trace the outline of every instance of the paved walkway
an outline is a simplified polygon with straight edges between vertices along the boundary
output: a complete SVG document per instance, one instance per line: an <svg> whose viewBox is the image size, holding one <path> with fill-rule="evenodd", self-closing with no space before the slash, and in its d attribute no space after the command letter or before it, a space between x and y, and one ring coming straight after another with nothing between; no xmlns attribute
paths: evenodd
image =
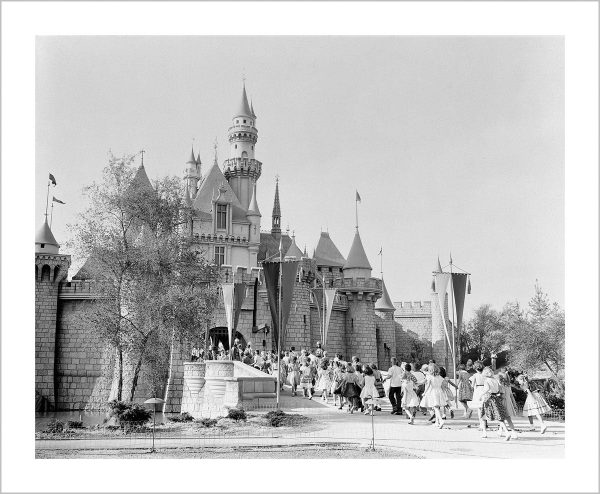
<svg viewBox="0 0 600 494"><path fill-rule="evenodd" d="M448 419L442 430L427 422L427 418L419 413L413 425L408 425L406 418L390 414L389 402L385 403L382 412L377 412L373 418L358 412L351 414L324 403L317 397L312 400L292 396L286 390L281 396L281 406L287 412L314 417L323 427L317 430L301 431L287 431L275 428L266 434L242 436L218 435L211 437L162 437L156 439L156 448L195 448L212 446L267 445L273 446L309 444L329 442L346 442L368 446L374 433L376 447L392 447L402 449L423 458L564 458L565 431L563 422L547 422L549 428L544 435L540 435L538 425L533 432L526 418L518 417L515 421L519 439L507 442L494 431L489 431L486 439L481 438L476 417L467 420L462 418ZM152 437L138 437L126 438L107 439L41 440L36 441L36 449L94 449L151 448ZM456 412L461 418L463 412Z"/></svg>

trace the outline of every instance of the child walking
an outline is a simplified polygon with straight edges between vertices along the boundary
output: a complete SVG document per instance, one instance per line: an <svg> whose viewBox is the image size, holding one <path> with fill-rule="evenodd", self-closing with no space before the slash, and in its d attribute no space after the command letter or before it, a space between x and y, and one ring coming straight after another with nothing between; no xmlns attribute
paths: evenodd
<svg viewBox="0 0 600 494"><path fill-rule="evenodd" d="M404 372L402 375L402 397L401 404L403 409L405 410L409 420L408 424L414 424L414 418L416 410L419 405L420 401L415 390L417 386L417 379L411 372L412 369L411 364L407 363L404 368Z"/></svg>
<svg viewBox="0 0 600 494"><path fill-rule="evenodd" d="M472 410L470 410L467 402L473 400L473 389L469 380L470 374L466 370L465 364L459 364L458 369L458 385L457 390L458 400L464 408L464 418L470 418L472 414Z"/></svg>
<svg viewBox="0 0 600 494"><path fill-rule="evenodd" d="M506 441L517 438L516 433L508 423L508 415L504 407L503 399L500 392L500 386L498 380L494 378L494 373L490 367L485 367L482 373L484 380L483 392L481 398L483 405L482 410L487 421L498 421L500 426L501 434L505 436ZM487 438L487 432L485 428L482 433L482 438Z"/></svg>
<svg viewBox="0 0 600 494"><path fill-rule="evenodd" d="M440 375L440 368L434 363L428 365L428 373L426 376L425 390L420 405L422 407L429 408L433 410L435 417L436 425L439 429L443 428L444 422L441 412L441 408L447 404L447 396L441 387L444 380Z"/></svg>
<svg viewBox="0 0 600 494"><path fill-rule="evenodd" d="M309 400L312 400L312 389L313 369L308 360L305 358L302 363L302 365L300 368L300 382L303 392L303 398L308 396Z"/></svg>
<svg viewBox="0 0 600 494"><path fill-rule="evenodd" d="M318 372L318 379L316 388L322 390L322 401L327 402L328 394L330 391L332 383L332 370L329 366L328 360L324 359L321 362Z"/></svg>
<svg viewBox="0 0 600 494"><path fill-rule="evenodd" d="M445 393L447 397L446 405L443 409L443 419L446 420L446 410L449 410L451 418L454 418L454 412L452 409L452 404L454 400L454 396L452 392L449 387L451 384L456 390L458 386L448 379L446 371L444 367L440 367L440 375L444 380L442 383L442 388Z"/></svg>
<svg viewBox="0 0 600 494"><path fill-rule="evenodd" d="M542 395L537 389L533 383L530 382L526 375L518 375L517 380L523 390L527 392L527 397L523 409L523 415L527 416L530 424L533 424L533 417L536 417L540 423L540 431L542 435L547 431L547 426L543 420L542 415L551 411L550 407Z"/></svg>

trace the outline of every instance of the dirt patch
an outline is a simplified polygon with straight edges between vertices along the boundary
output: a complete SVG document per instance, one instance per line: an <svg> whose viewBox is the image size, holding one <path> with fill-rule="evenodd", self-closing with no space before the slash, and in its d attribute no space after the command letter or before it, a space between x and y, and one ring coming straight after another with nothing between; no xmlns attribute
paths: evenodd
<svg viewBox="0 0 600 494"><path fill-rule="evenodd" d="M360 459L398 458L403 459L420 459L419 456L398 448L382 447L376 446L375 451L349 443L328 443L324 444L301 444L293 446L262 446L258 447L246 446L212 448L190 448L162 449L152 454L149 450L131 449L89 450L36 450L36 459L68 459L72 458L87 459L130 459L153 458L240 459Z"/></svg>

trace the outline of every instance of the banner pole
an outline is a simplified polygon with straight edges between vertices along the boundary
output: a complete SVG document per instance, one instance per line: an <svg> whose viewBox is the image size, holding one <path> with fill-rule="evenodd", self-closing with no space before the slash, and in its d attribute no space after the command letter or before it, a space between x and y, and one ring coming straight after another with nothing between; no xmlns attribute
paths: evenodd
<svg viewBox="0 0 600 494"><path fill-rule="evenodd" d="M452 264L452 260L450 255L450 270L451 278L450 276L451 286L451 302L452 324L452 348L453 370L453 375L456 385L456 378L457 380L456 371L457 364L456 361L456 352L455 329L455 322L454 315L455 305L453 279ZM455 395L455 405L458 409L458 397L456 392Z"/></svg>
<svg viewBox="0 0 600 494"><path fill-rule="evenodd" d="M278 305L278 324L277 347L278 370L277 375L277 392L276 396L277 406L277 410L281 409L280 408L280 392L281 370L281 352L280 347L282 327L282 269L283 253L280 248L279 273L279 282Z"/></svg>

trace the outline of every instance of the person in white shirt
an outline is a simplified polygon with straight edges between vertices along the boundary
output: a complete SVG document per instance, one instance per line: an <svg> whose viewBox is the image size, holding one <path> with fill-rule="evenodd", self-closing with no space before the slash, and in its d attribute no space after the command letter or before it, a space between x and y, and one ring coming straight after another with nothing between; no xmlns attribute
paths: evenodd
<svg viewBox="0 0 600 494"><path fill-rule="evenodd" d="M390 379L389 399L393 409L391 414L402 415L401 400L402 380L403 370L398 365L398 361L396 357L391 357L391 366L388 371L388 375L384 380Z"/></svg>

